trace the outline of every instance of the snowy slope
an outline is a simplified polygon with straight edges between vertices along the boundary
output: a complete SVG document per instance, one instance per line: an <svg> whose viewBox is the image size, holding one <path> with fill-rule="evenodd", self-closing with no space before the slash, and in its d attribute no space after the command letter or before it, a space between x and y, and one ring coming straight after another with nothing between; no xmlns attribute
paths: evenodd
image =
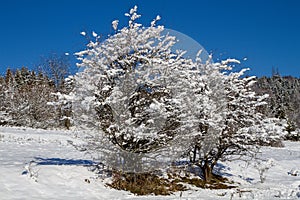
<svg viewBox="0 0 300 200"><path fill-rule="evenodd" d="M300 199L300 177L297 171L300 170L300 143L292 142L285 142L285 148L263 148L260 157L267 159L272 158L273 166L265 173L266 179L264 183L261 183L258 171L254 164L247 165L245 162L236 161L232 162L220 163L221 172L229 178L240 184L239 189L223 190L207 190L196 188L191 188L191 190L169 196L135 196L127 192L114 190L106 187L102 179L99 179L87 166L93 163L89 156L77 150L67 142L70 141L79 142L73 137L76 132L58 131L50 131L22 128L12 128L0 127L0 200L13 199L78 199ZM293 177L290 173L297 175ZM256 166L265 166L262 164Z"/></svg>

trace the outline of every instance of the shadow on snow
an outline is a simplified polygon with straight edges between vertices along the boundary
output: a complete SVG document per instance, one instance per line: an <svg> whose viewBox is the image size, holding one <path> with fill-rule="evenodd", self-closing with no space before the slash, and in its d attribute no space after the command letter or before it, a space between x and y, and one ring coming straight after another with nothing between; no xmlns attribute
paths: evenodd
<svg viewBox="0 0 300 200"><path fill-rule="evenodd" d="M189 161L177 161L172 164L175 166L181 168L183 168L189 172L197 176L199 176L202 178L203 178L203 174L202 171L199 166L196 165ZM231 168L221 163L217 163L214 168L213 173L220 176L230 177L234 175L230 173Z"/></svg>
<svg viewBox="0 0 300 200"><path fill-rule="evenodd" d="M79 166L77 165L83 166L87 166L94 165L98 164L95 162L90 160L76 159L70 159L52 158L47 158L35 157L35 161L34 162L38 165L74 165Z"/></svg>

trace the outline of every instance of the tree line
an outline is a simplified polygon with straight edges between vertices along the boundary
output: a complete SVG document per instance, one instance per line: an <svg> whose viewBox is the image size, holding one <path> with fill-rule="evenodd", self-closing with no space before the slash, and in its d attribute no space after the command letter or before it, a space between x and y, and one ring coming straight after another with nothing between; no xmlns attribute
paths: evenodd
<svg viewBox="0 0 300 200"><path fill-rule="evenodd" d="M22 68L13 70L8 67L4 76L0 76L0 97L1 101L0 114L0 125L21 126L36 128L70 128L71 124L66 120L62 120L64 116L70 116L71 112L71 106L53 106L53 102L59 101L55 94L59 92L65 94L69 93L71 86L70 79L66 77L67 72L60 78L54 78L54 76L48 76L49 72L45 73L41 71L30 70L23 66ZM277 74L270 77L264 77L256 78L256 82L253 86L253 90L259 94L269 94L267 100L268 104L264 108L264 113L269 116L287 120L289 126L287 127L289 131L294 131L300 127L300 79L292 76L281 76ZM58 67L65 70L66 64L62 61L59 62L62 64L56 63ZM52 63L57 62L55 58Z"/></svg>
<svg viewBox="0 0 300 200"><path fill-rule="evenodd" d="M62 117L68 115L67 106L54 104L56 103L58 98L55 94L59 92L64 93L68 91L68 87L65 80L68 73L68 62L61 56L52 55L45 59L44 59L38 70L28 69L26 66L19 69L13 69L7 68L5 75L0 76L0 126L20 126L47 129L59 129L70 128L69 120Z"/></svg>
<svg viewBox="0 0 300 200"><path fill-rule="evenodd" d="M265 77L257 78L256 83L253 88L258 94L269 94L267 101L268 104L265 108L265 114L271 117L274 117L288 121L287 122L287 128L286 126L288 132L292 132L300 128L300 78L289 76L282 76L278 73L273 75L270 77ZM294 136L298 141L300 136Z"/></svg>

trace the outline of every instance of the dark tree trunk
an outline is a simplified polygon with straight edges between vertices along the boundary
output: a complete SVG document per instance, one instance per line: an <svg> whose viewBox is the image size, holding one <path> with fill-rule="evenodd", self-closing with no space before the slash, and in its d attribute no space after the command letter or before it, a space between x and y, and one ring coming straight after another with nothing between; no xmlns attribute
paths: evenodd
<svg viewBox="0 0 300 200"><path fill-rule="evenodd" d="M212 180L213 176L212 169L213 171L213 167L207 162L205 162L205 163L201 168L203 173L203 177L205 182L208 183Z"/></svg>

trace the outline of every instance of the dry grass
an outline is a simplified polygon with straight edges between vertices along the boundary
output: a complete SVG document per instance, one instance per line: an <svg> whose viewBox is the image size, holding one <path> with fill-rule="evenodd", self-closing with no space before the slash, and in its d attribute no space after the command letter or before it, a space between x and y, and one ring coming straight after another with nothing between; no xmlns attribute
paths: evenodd
<svg viewBox="0 0 300 200"><path fill-rule="evenodd" d="M213 189L227 189L236 188L236 186L232 185L234 183L227 180L229 179L223 178L224 177L214 175L214 176L210 182L208 183L203 180L199 178L179 177L181 178L174 179L178 182L186 183L200 188Z"/></svg>
<svg viewBox="0 0 300 200"><path fill-rule="evenodd" d="M145 195L149 194L160 195L169 195L173 193L173 192L182 191L186 190L186 186L185 188L181 183L169 180L150 173L126 173L114 172L112 183L106 184L109 186L116 189L129 191L137 195Z"/></svg>
<svg viewBox="0 0 300 200"><path fill-rule="evenodd" d="M167 179L154 174L148 173L126 173L114 172L112 182L107 184L109 186L115 189L128 191L136 195L147 195L151 194L158 195L169 195L175 192L180 191L184 191L188 188L182 184L187 184L195 186L200 188L217 189L223 189L236 188L232 184L232 182L229 182L228 179L218 176L214 175L214 177L211 182L207 183L199 178L193 178L176 176L169 174Z"/></svg>

